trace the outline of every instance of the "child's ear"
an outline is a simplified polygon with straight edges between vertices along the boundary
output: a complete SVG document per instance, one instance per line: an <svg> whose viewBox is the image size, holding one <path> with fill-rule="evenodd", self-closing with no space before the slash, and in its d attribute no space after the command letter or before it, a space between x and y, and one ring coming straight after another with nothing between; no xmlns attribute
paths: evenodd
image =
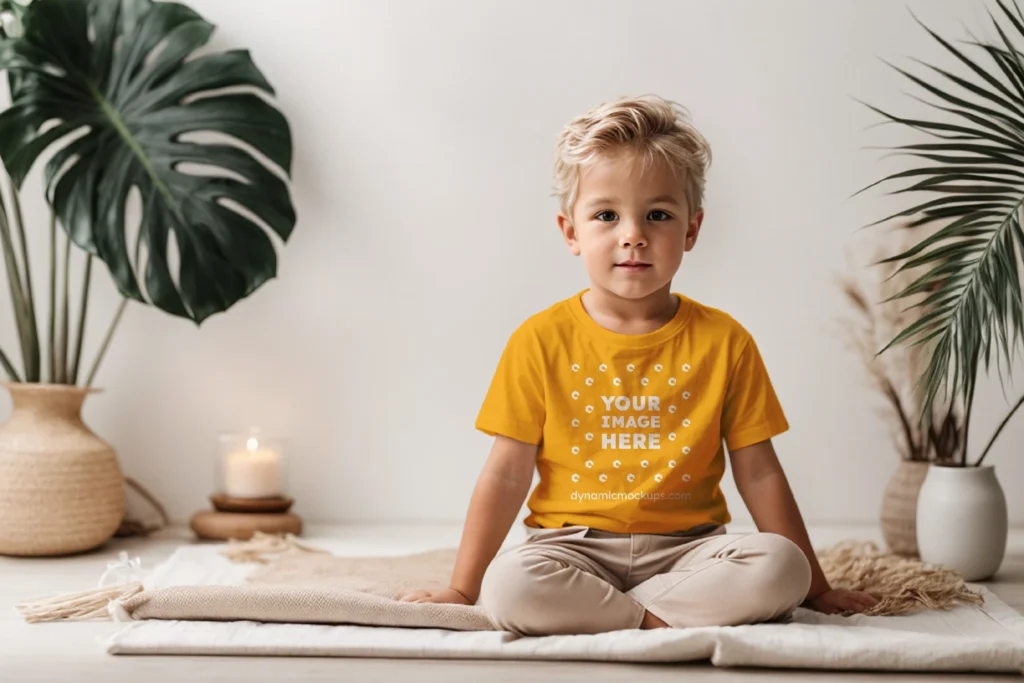
<svg viewBox="0 0 1024 683"><path fill-rule="evenodd" d="M704 211L700 210L690 220L687 227L687 233L685 238L684 247L685 251L689 251L693 249L696 243L704 217Z"/></svg>
<svg viewBox="0 0 1024 683"><path fill-rule="evenodd" d="M571 218L561 211L557 215L557 223L564 240L574 255L580 255L580 249L577 234Z"/></svg>

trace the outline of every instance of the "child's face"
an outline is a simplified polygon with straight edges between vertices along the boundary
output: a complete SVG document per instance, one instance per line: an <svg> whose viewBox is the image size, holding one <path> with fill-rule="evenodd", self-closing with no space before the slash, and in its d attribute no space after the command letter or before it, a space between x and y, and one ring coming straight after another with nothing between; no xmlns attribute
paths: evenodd
<svg viewBox="0 0 1024 683"><path fill-rule="evenodd" d="M576 201L571 217L558 213L558 224L571 251L581 256L593 286L627 299L639 299L669 288L685 253L695 245L703 217L702 210L690 218L684 187L684 179L675 177L669 167L660 161L642 172L642 160L626 151L600 158L581 173ZM630 267L627 262L638 262L645 265Z"/></svg>

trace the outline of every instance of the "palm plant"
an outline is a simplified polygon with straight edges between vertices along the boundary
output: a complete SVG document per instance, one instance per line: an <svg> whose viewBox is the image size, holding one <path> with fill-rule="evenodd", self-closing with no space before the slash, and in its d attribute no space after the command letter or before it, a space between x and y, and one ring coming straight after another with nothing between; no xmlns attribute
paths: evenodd
<svg viewBox="0 0 1024 683"><path fill-rule="evenodd" d="M78 383L93 261L104 262L123 298L85 383L90 385L126 303L133 299L200 324L210 316L225 311L276 275L277 257L271 234L286 242L296 221L288 187L292 150L289 123L268 98L275 92L244 49L194 56L210 37L215 27L183 4L143 0L0 0L0 70L7 73L12 106L0 113L0 151L8 197L0 188L0 242L14 311L23 367L21 372L0 348L0 364L11 381ZM48 334L43 342L18 191L39 156L50 154L44 168L46 198L53 215L50 228L50 280ZM75 337L70 336L69 277L73 245L86 253ZM133 195L141 206L136 239L126 206Z"/></svg>
<svg viewBox="0 0 1024 683"><path fill-rule="evenodd" d="M1009 378L1013 359L1024 335L1024 308L1019 270L1024 237L1020 218L1024 195L1024 57L1013 41L1024 39L1024 16L1014 0L1012 9L1005 0L996 0L1001 17L988 13L999 39L971 39L963 45L979 52L970 54L922 24L926 31L960 64L960 73L922 63L933 75L931 80L892 66L930 96L917 98L934 111L934 118L903 117L867 105L887 120L927 135L928 140L894 147L897 153L915 158L913 167L887 176L862 191L883 183L898 186L888 194L921 193L932 196L872 225L907 217L909 229L940 226L910 247L882 261L899 265L897 272L918 269L921 273L891 299L915 299L913 305L928 309L897 334L880 353L898 344L927 345L931 354L921 380L924 396L921 408L923 421L930 422L936 400L958 401L963 405L964 421L958 464L980 465L1004 427L1024 400L1015 402L975 462L967 463L967 435L981 360L988 374L993 356Z"/></svg>

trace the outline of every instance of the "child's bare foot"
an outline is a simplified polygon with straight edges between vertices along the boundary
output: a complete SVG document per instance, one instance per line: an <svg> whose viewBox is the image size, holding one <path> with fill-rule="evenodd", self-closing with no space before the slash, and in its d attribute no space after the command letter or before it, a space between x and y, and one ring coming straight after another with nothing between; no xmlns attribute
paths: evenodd
<svg viewBox="0 0 1024 683"><path fill-rule="evenodd" d="M648 611L646 611L639 629L669 628L668 624Z"/></svg>

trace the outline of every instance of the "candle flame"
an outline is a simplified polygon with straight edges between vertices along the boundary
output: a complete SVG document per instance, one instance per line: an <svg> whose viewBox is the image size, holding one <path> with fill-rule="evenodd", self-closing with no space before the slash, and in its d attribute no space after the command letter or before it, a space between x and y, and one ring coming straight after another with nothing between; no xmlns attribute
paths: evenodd
<svg viewBox="0 0 1024 683"><path fill-rule="evenodd" d="M254 451L258 449L258 440L252 437L247 440L246 445L248 451Z"/></svg>

